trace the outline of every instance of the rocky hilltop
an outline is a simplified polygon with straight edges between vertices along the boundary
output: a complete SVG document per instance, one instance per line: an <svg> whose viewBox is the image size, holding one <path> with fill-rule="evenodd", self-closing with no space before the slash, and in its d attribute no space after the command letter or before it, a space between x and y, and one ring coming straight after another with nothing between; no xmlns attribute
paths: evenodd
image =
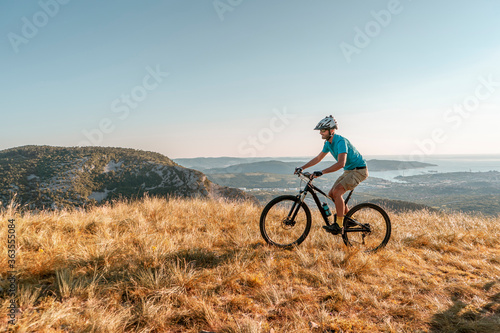
<svg viewBox="0 0 500 333"><path fill-rule="evenodd" d="M15 197L16 202L31 209L58 208L96 204L119 198L138 198L147 194L157 196L206 197L234 200L250 200L256 202L255 198L238 189L220 186L212 182L201 172L180 166L162 154L131 149L98 147L76 147L24 146L0 151L0 200L5 207Z"/></svg>

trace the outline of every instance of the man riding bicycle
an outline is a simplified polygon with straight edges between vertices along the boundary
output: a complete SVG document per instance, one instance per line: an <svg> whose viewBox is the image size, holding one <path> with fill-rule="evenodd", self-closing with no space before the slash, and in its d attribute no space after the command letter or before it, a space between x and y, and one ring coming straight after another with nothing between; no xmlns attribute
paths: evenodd
<svg viewBox="0 0 500 333"><path fill-rule="evenodd" d="M321 171L315 171L311 176L315 178L322 176L324 174L334 172L344 168L344 172L336 181L328 194L334 201L336 209L336 218L333 224L329 226L323 226L324 229L334 234L338 234L342 231L345 214L349 211L342 196L347 190L352 190L360 183L368 177L366 162L362 156L352 144L345 138L335 133L338 128L336 120L330 115L321 120L313 130L319 130L322 137L325 141L322 151L313 159L301 167L295 169L295 174L318 163L330 152L337 162L331 166Z"/></svg>

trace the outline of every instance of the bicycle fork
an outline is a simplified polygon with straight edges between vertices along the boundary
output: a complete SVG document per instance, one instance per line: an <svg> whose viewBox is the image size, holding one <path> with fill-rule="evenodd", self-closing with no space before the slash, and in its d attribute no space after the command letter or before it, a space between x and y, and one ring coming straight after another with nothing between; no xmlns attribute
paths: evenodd
<svg viewBox="0 0 500 333"><path fill-rule="evenodd" d="M301 191L301 192L297 197L298 200L294 203L288 215L288 219L292 221L294 221L299 210L301 205L303 202L307 193L306 191Z"/></svg>

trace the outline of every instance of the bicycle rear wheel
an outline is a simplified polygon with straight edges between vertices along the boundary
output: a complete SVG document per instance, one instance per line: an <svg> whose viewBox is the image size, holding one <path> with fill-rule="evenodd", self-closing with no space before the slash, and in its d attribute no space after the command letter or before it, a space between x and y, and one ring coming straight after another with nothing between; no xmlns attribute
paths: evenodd
<svg viewBox="0 0 500 333"><path fill-rule="evenodd" d="M391 223L388 214L380 207L371 203L363 203L353 207L346 215L344 222L344 226L345 230L342 236L344 243L348 246L358 247L366 252L374 252L386 245L389 240L391 233Z"/></svg>
<svg viewBox="0 0 500 333"><path fill-rule="evenodd" d="M289 195L280 196L270 201L263 210L260 220L260 227L261 235L268 244L274 245L283 248L301 244L305 239L310 231L311 225L311 214L309 208L295 196Z"/></svg>

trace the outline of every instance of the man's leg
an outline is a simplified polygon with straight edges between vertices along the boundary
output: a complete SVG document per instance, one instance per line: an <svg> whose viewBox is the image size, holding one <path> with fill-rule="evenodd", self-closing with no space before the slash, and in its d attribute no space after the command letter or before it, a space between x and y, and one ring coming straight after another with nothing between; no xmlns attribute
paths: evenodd
<svg viewBox="0 0 500 333"><path fill-rule="evenodd" d="M343 225L343 219L348 210L346 206L342 195L346 192L346 191L342 184L339 183L333 187L329 193L330 197L334 199L336 210L337 218L337 222L341 228Z"/></svg>
<svg viewBox="0 0 500 333"><path fill-rule="evenodd" d="M345 171L344 174L339 177L333 186L328 195L334 200L336 208L337 214L337 219L336 219L338 226L343 227L344 217L349 210L343 198L343 194L348 190L354 189L357 185L368 177L368 173L366 169L362 169L358 170L350 171ZM324 227L327 231L331 232L338 231L333 227Z"/></svg>

